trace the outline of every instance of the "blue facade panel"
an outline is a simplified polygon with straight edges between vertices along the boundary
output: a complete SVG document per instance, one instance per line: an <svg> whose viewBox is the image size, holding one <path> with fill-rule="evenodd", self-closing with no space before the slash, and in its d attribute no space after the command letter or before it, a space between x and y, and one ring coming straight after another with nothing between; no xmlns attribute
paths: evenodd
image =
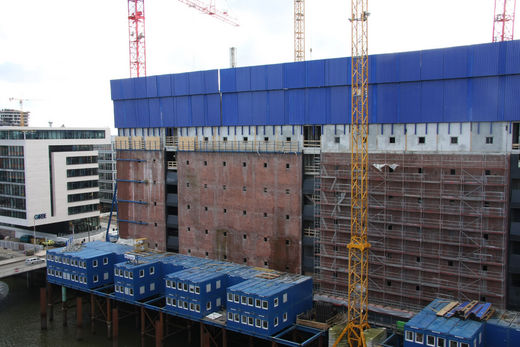
<svg viewBox="0 0 520 347"><path fill-rule="evenodd" d="M456 78L463 78L468 76L468 47L456 47L452 48L444 49L444 60L443 65L444 69L443 74L443 78L447 79Z"/></svg>
<svg viewBox="0 0 520 347"><path fill-rule="evenodd" d="M123 128L158 126L212 126L306 124L344 124L350 121L350 95L348 91L350 80L350 58L332 59L220 70L220 93L218 86L218 71L214 70L111 81L111 95L114 102L114 114L116 127ZM369 56L369 100L369 121L374 123L497 121L520 120L519 92L520 54L520 41L506 42L414 52ZM148 99L148 103L141 103L135 99ZM343 97L342 90L348 92Z"/></svg>
<svg viewBox="0 0 520 347"><path fill-rule="evenodd" d="M154 98L158 96L157 83L157 76L148 76L150 77L146 77L146 97L149 98Z"/></svg>
<svg viewBox="0 0 520 347"><path fill-rule="evenodd" d="M261 91L266 90L268 89L267 82L267 66L254 66L250 68L250 89L253 91Z"/></svg>
<svg viewBox="0 0 520 347"><path fill-rule="evenodd" d="M467 99L468 91L468 80L464 79L455 79L453 80L444 80L444 115L441 120L444 122L460 122L469 120L468 117L468 97Z"/></svg>
<svg viewBox="0 0 520 347"><path fill-rule="evenodd" d="M443 69L444 55L443 50L437 49L436 50L426 51L421 52L421 79L425 80L432 79L441 79L443 74Z"/></svg>
<svg viewBox="0 0 520 347"><path fill-rule="evenodd" d="M296 62L294 63L288 63L284 64L284 88L306 88L306 62Z"/></svg>
<svg viewBox="0 0 520 347"><path fill-rule="evenodd" d="M325 60L318 60L314 61L306 61L306 75L307 79L306 84L307 87L321 87L325 85Z"/></svg>
<svg viewBox="0 0 520 347"><path fill-rule="evenodd" d="M399 59L398 72L399 74L398 79L403 82L412 81L416 81L420 80L421 76L421 57L420 52L407 52L399 54Z"/></svg>
<svg viewBox="0 0 520 347"><path fill-rule="evenodd" d="M152 114L152 118L157 118L161 125L162 126L176 126L176 121L174 109L174 97L165 97L159 99L159 114ZM153 123L155 122L150 122Z"/></svg>
<svg viewBox="0 0 520 347"><path fill-rule="evenodd" d="M182 96L191 94L190 93L190 80L189 73L181 73L179 74L171 75L172 87L172 94L170 95L178 96Z"/></svg>
<svg viewBox="0 0 520 347"><path fill-rule="evenodd" d="M249 67L243 67L239 68L235 68L236 87L236 91L240 92L249 91L251 90L251 68Z"/></svg>
<svg viewBox="0 0 520 347"><path fill-rule="evenodd" d="M274 65L268 65L266 66L267 72L266 70L267 78L267 89L270 90L283 89L284 81L283 64L276 64Z"/></svg>
<svg viewBox="0 0 520 347"><path fill-rule="evenodd" d="M172 96L172 89L171 76L173 75L158 75L160 76L156 76L157 92L157 96L160 97L167 97Z"/></svg>

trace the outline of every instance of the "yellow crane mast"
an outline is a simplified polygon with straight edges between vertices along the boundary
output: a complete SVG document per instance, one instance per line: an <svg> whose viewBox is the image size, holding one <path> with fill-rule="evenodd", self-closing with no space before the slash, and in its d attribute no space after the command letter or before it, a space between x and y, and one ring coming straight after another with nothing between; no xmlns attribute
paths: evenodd
<svg viewBox="0 0 520 347"><path fill-rule="evenodd" d="M294 61L305 61L305 0L294 0Z"/></svg>
<svg viewBox="0 0 520 347"><path fill-rule="evenodd" d="M348 306L347 325L333 345L335 347L346 333L349 346L366 346L363 331L369 327L368 322L368 254L370 246L367 239L368 219L368 150L367 146L368 124L368 6L368 0L351 0L351 18L352 42L351 53L352 59L351 74L352 78L351 95L351 209L350 213L351 229L351 239L348 245Z"/></svg>

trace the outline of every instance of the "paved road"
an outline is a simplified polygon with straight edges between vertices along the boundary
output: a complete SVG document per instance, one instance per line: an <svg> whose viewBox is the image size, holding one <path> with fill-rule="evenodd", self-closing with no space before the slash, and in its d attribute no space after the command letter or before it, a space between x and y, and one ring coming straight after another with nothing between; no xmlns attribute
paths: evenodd
<svg viewBox="0 0 520 347"><path fill-rule="evenodd" d="M46 262L44 257L41 257L44 261L40 263L28 265L25 264L25 259L31 258L27 256L15 257L17 258L8 259L0 261L0 278L8 277L13 275L35 270L46 267Z"/></svg>

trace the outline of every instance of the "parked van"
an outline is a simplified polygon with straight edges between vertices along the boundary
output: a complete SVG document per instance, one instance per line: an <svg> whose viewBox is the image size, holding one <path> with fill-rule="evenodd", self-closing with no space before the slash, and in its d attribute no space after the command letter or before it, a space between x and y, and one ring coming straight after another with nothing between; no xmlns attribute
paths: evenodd
<svg viewBox="0 0 520 347"><path fill-rule="evenodd" d="M45 261L44 259L37 257L26 258L25 263L27 265L31 265L41 263Z"/></svg>

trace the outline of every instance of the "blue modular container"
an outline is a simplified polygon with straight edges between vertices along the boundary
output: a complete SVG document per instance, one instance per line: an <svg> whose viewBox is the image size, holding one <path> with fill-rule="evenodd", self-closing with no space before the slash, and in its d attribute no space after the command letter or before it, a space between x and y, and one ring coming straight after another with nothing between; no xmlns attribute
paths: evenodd
<svg viewBox="0 0 520 347"><path fill-rule="evenodd" d="M443 346L447 347L453 344L459 347L481 347L485 345L483 334L484 334L484 323L471 320L462 320L456 317L446 318L437 316L436 313L448 303L446 300L436 299L404 325L404 330L405 336L404 347L419 346Z"/></svg>
<svg viewBox="0 0 520 347"><path fill-rule="evenodd" d="M128 300L137 301L158 295L162 295L164 292L163 282L162 263L152 256L150 259L135 258L136 260L130 260L116 264L114 267L114 289L116 297L120 297Z"/></svg>
<svg viewBox="0 0 520 347"><path fill-rule="evenodd" d="M165 290L166 294L170 293L183 301L188 302L189 315L195 318L201 318L213 312L220 310L224 302L226 285L226 275L217 271L208 271L210 269L215 270L215 268L202 265L202 267L193 268L184 270L166 275L165 282Z"/></svg>
<svg viewBox="0 0 520 347"><path fill-rule="evenodd" d="M507 347L520 346L520 313L508 311L498 311L493 317L486 322L485 327L485 343L486 347L495 347L502 346Z"/></svg>

